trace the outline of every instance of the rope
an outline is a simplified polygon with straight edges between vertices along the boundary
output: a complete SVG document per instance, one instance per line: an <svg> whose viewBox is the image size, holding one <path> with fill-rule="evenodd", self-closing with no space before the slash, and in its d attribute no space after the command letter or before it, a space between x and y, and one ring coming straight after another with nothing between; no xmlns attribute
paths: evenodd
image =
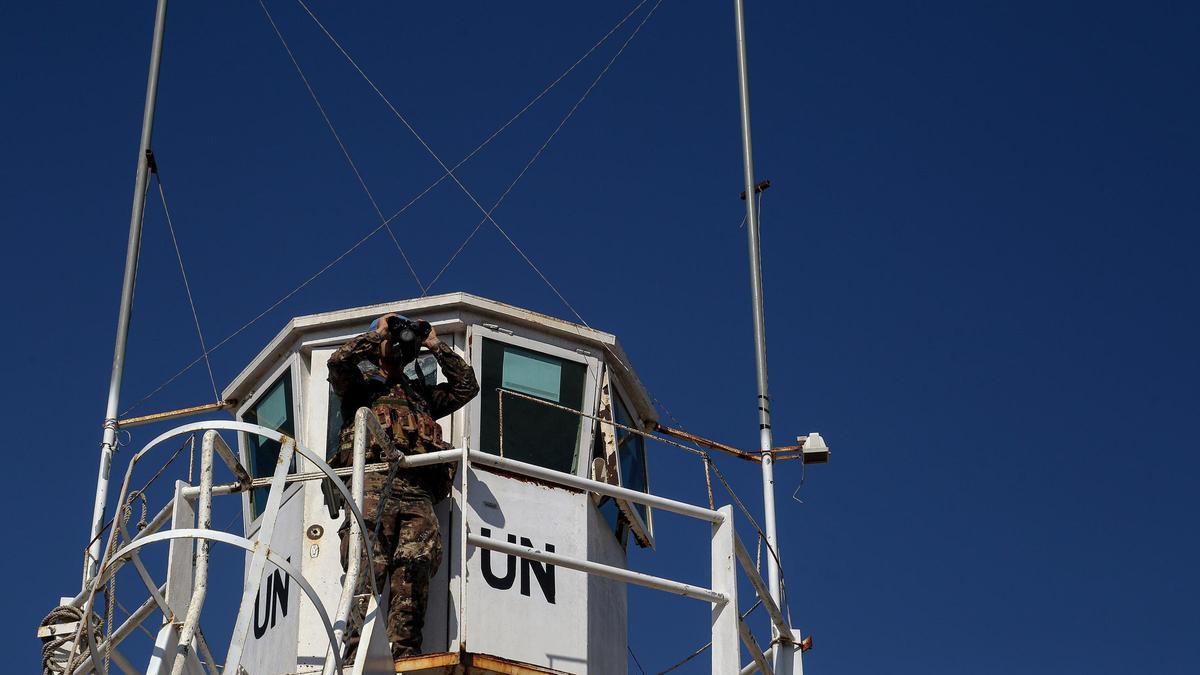
<svg viewBox="0 0 1200 675"><path fill-rule="evenodd" d="M376 213L381 223L386 229L421 292L422 297L426 295L426 289L389 224L350 153L333 124L327 112L275 21L263 1L259 0L259 4L272 28L275 33L328 128Z"/></svg>
<svg viewBox="0 0 1200 675"><path fill-rule="evenodd" d="M367 233L342 253L233 332L187 364L148 393L136 401L120 414L123 417L167 387L209 355L219 349L287 301L359 248L387 225L399 217L448 177L450 173L446 173L431 183L382 223ZM603 44L649 0L642 0L597 42L507 121L493 132L452 168L456 170L480 152L521 117Z"/></svg>
<svg viewBox="0 0 1200 675"><path fill-rule="evenodd" d="M573 313L582 320L571 305L502 228L491 217L492 213L496 210L544 152L552 141L608 72L612 66L662 2L658 0L634 30L573 105L551 133L487 212L430 283L432 287L472 239L485 222L490 220L516 250ZM647 0L643 0L625 19L638 10Z"/></svg>
<svg viewBox="0 0 1200 675"><path fill-rule="evenodd" d="M116 595L116 584L117 574L113 573L109 578L105 593L105 631L106 635L112 635ZM136 498L137 492L132 492L129 496L127 501L120 510L122 528L110 540L110 549L105 557L106 561L111 558L116 549L132 513L130 505ZM105 675L109 674L113 645L111 640L106 640L104 645L103 668L101 672Z"/></svg>
<svg viewBox="0 0 1200 675"><path fill-rule="evenodd" d="M187 297L210 380L215 401L221 399L218 392L214 374L208 354L195 303L191 290L180 247L178 243L175 230L165 194L161 177L156 163L154 174L157 189L162 205L165 217L179 265Z"/></svg>
<svg viewBox="0 0 1200 675"><path fill-rule="evenodd" d="M76 650L82 650L83 646L70 633L42 638L42 675L56 675L60 673L70 673L74 664ZM84 613L82 609L69 605L61 605L51 610L39 623L39 627L43 627L72 622L84 622ZM99 617L92 615L91 619L94 625L99 622ZM66 647L69 643L73 643L69 652ZM85 656L87 652L79 651L80 656ZM101 626L95 625L95 629L99 630Z"/></svg>

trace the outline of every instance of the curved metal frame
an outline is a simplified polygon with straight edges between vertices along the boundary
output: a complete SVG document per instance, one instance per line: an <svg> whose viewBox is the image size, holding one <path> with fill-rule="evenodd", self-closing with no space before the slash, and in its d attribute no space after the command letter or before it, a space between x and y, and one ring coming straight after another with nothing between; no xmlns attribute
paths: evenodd
<svg viewBox="0 0 1200 675"><path fill-rule="evenodd" d="M189 538L211 540L236 546L251 552L258 552L261 545L268 547L264 552L268 561L295 579L312 602L324 625L334 653L335 667L340 671L342 664L332 623L316 591L291 563L282 558L265 544L261 541L255 541L225 532L196 528L184 528L155 533L127 545L113 555L116 560L148 544L176 539Z"/></svg>
<svg viewBox="0 0 1200 675"><path fill-rule="evenodd" d="M366 535L365 519L351 492L333 470L323 459L285 434L263 426L237 421L210 420L183 425L167 431L152 439L132 457L125 473L117 503L122 505L127 497L133 470L140 459L166 440L198 431L213 432L221 430L250 433L284 444L291 440L295 451L309 461L336 486L353 516L352 529L357 529L360 536L354 543L365 544L368 559L373 559L373 544ZM85 615L94 611L96 592L119 568L111 564L149 543L182 538L207 539L231 544L256 552L256 544L248 539L224 532L197 528L172 530L148 535L130 543L109 557L117 532L115 526L110 532L98 572L93 578L84 609ZM329 657L340 672L341 659L338 647L345 626L335 631L334 626L311 586L285 561L281 563L269 548L264 552L268 560L297 579L314 604L324 623L331 640ZM76 641L85 633L93 660L99 655L98 644L90 623L84 621L76 635ZM380 595L373 573L368 577L372 595Z"/></svg>

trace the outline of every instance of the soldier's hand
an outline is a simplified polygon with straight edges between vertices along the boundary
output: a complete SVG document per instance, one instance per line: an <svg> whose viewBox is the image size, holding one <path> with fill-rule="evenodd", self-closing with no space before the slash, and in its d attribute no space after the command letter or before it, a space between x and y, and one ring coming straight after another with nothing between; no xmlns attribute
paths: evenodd
<svg viewBox="0 0 1200 675"><path fill-rule="evenodd" d="M380 316L377 320L377 325L376 332L382 335L387 336L389 332L389 319L400 316L394 313L391 313Z"/></svg>
<svg viewBox="0 0 1200 675"><path fill-rule="evenodd" d="M423 347L433 350L440 341L435 329L431 324L429 333L422 343Z"/></svg>
<svg viewBox="0 0 1200 675"><path fill-rule="evenodd" d="M392 313L379 317L378 321L378 325L375 332L384 338L379 342L379 354L380 358L386 359L392 356L391 349L390 331L388 326L388 322L391 317L398 316Z"/></svg>

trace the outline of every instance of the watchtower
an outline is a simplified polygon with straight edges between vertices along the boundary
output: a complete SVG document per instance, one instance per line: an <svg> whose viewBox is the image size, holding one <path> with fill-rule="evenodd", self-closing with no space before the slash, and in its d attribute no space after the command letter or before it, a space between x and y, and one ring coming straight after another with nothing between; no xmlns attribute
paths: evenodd
<svg viewBox="0 0 1200 675"><path fill-rule="evenodd" d="M340 344L367 330L373 318L392 312L431 322L442 339L475 368L481 395L439 423L452 448L398 459L405 466L452 464L458 469L450 496L437 506L444 556L431 584L421 654L393 663L381 615L388 598L376 588L369 595L358 660L344 673L626 673L628 583L692 598L710 619L710 668L714 673L802 673L796 636L734 531L732 507L706 508L651 494L645 442L679 443L647 432L665 431L756 462L754 454L658 425L647 394L613 335L484 298L455 293L294 318L269 342L223 392L236 419L195 421L161 432L130 457L116 500L123 515L109 534L96 574L75 597L66 597L41 629L50 662L76 658L75 675L87 675L101 654L127 673L213 675L220 661L227 674L338 673L346 623L360 569L360 549L372 545L361 514L365 472L387 471L388 463L366 464L365 448L385 438L373 413L364 407L355 412L353 466L334 469L327 463L342 425L341 406L328 382L327 360ZM710 523L710 585L700 586L628 570L628 546L654 547L655 513ZM132 504L146 495L130 486L136 464L182 436L199 449L199 478L175 481L172 498L132 533L124 524ZM91 615L117 572L131 563L149 597L110 632L78 618ZM221 584L240 599L227 650L219 661L200 622L210 586ZM762 650L737 609L739 564L771 620L772 643ZM119 649L126 637L160 614L162 619L143 672ZM210 547L216 543L248 551L242 573L210 572ZM241 534L213 528L213 500L241 500ZM778 459L828 455L820 436L812 433L800 447L778 449ZM432 383L444 379L432 355L418 355L407 375ZM154 577L151 547L167 543L165 581ZM342 565L338 529L349 522L349 564ZM149 416L158 422L198 411L194 408ZM230 477L214 479L218 458ZM753 661L743 667L740 641Z"/></svg>
<svg viewBox="0 0 1200 675"><path fill-rule="evenodd" d="M437 506L443 536L443 561L431 584L423 647L431 664L469 651L472 656L495 657L566 672L624 672L626 660L626 585L607 578L560 569L557 565L475 546L462 534L623 568L628 545L653 546L653 509L536 477L506 471L504 459L644 492L650 486L643 438L602 420L633 429L649 428L656 418L646 393L613 335L462 292L294 318L274 337L224 391L225 400L239 400L236 419L278 430L328 459L342 424L339 402L327 381L327 359L342 342L367 330L371 320L390 311L431 322L441 339L474 366L482 393L461 410L440 421L444 438L454 446L494 456L495 466L477 462L457 473L452 495ZM325 662L328 643L324 625L298 587L276 571L267 571L260 585L256 621L242 661L249 672L285 672ZM286 487L270 547L298 565L330 609L337 604L342 578L338 530L344 521L326 483L304 480ZM281 444L246 432L240 433L240 460L255 479L272 476ZM242 494L245 536L257 537L268 491L264 485ZM444 381L431 354L423 354L408 370L408 376ZM312 471L299 457L295 472Z"/></svg>

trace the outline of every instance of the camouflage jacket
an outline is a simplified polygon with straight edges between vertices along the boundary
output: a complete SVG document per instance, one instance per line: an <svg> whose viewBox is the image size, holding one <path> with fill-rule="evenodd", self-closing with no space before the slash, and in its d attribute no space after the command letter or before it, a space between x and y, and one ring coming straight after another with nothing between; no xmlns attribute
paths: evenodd
<svg viewBox="0 0 1200 675"><path fill-rule="evenodd" d="M379 347L383 337L373 331L355 337L341 346L328 360L329 379L334 393L339 396L342 421L338 449L330 463L335 466L349 466L352 461L354 415L360 407L370 408L397 448L406 454L419 454L450 448L442 439L441 429L436 420L461 408L478 393L479 387L472 367L448 346L440 342L431 350L447 381L431 386L422 380L410 379L401 374L384 380L378 368ZM399 471L395 491L416 496L428 496L437 502L448 493L455 465L443 464ZM385 461L391 458L379 448L369 448L367 462Z"/></svg>

